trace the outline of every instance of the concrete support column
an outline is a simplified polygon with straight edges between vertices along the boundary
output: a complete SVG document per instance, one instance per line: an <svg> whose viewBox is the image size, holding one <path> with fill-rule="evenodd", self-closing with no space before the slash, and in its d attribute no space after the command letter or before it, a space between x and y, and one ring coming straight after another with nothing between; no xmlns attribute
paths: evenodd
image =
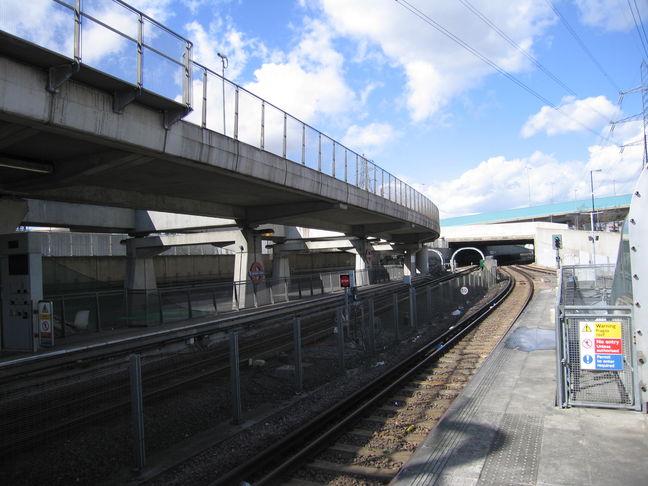
<svg viewBox="0 0 648 486"><path fill-rule="evenodd" d="M272 279L278 281L285 279L289 279L290 277L289 256L281 253L280 251L275 250L273 251L272 272Z"/></svg>
<svg viewBox="0 0 648 486"><path fill-rule="evenodd" d="M429 261L428 248L424 247L417 251L415 255L416 269L418 274L425 275L429 274Z"/></svg>
<svg viewBox="0 0 648 486"><path fill-rule="evenodd" d="M406 277L413 277L416 273L416 269L414 255L411 250L406 250L404 257L404 266L403 271L404 271L403 275Z"/></svg>
<svg viewBox="0 0 648 486"><path fill-rule="evenodd" d="M125 288L129 290L153 290L157 288L155 271L153 257L164 250L161 248L153 248L137 249L138 240L135 238L126 241L127 257L127 265L125 277Z"/></svg>
<svg viewBox="0 0 648 486"><path fill-rule="evenodd" d="M366 285L371 283L371 268L375 265L374 258L374 253L372 245L365 239L351 240L356 255L355 260L355 272L356 286Z"/></svg>
<svg viewBox="0 0 648 486"><path fill-rule="evenodd" d="M257 264L261 264L262 260L261 241L261 235L256 235L253 229L245 228L240 231L240 235L235 244L237 249L235 254L234 275L235 287L233 297L233 308L244 308L258 305L266 302L262 290L266 288L264 283L261 287L262 280L256 283L251 277L251 272L259 271L260 269ZM259 280L257 276L254 280ZM256 270L252 268L255 265Z"/></svg>

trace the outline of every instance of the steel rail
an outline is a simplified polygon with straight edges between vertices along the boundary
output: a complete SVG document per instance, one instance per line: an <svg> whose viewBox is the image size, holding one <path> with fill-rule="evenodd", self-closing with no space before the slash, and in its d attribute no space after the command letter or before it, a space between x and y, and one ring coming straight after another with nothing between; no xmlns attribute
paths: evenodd
<svg viewBox="0 0 648 486"><path fill-rule="evenodd" d="M509 277L509 283L504 290L480 308L477 312L465 317L451 329L425 345L416 353L387 370L385 374L369 383L352 395L332 407L253 458L242 464L214 482L209 486L225 486L245 481L268 468L270 464L279 464L263 475L261 479L253 482L255 486L274 485L285 475L348 428L349 424L356 420L393 390L419 371L423 367L442 356L454 344L477 325L508 297L514 286L514 279ZM288 450L291 454L286 458Z"/></svg>

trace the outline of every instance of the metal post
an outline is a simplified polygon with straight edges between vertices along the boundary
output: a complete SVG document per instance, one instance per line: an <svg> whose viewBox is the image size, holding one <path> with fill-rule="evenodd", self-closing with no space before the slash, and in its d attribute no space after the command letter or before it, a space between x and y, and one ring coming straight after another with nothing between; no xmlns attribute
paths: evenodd
<svg viewBox="0 0 648 486"><path fill-rule="evenodd" d="M124 294L125 299L124 304L125 311L126 317L126 325L129 326L130 324L130 307L129 300L128 289L125 289Z"/></svg>
<svg viewBox="0 0 648 486"><path fill-rule="evenodd" d="M74 13L74 19L75 23L74 28L74 55L75 61L80 62L81 60L81 0L75 0ZM139 55L138 57L138 67L139 65ZM140 71L138 68L138 72ZM141 20L141 14L140 17Z"/></svg>
<svg viewBox="0 0 648 486"><path fill-rule="evenodd" d="M236 86L235 93L235 110L234 131L234 139L238 140L239 117L239 88L240 87Z"/></svg>
<svg viewBox="0 0 648 486"><path fill-rule="evenodd" d="M318 171L322 172L321 171L322 167L322 134L318 132Z"/></svg>
<svg viewBox="0 0 648 486"><path fill-rule="evenodd" d="M306 159L305 155L306 149L305 151L306 143L305 141L306 137L305 133L306 131L306 126L303 122L302 125L302 157L301 161L302 165L306 165Z"/></svg>
<svg viewBox="0 0 648 486"><path fill-rule="evenodd" d="M100 332L101 330L101 321L100 304L99 293L95 291L96 318L96 332Z"/></svg>
<svg viewBox="0 0 648 486"><path fill-rule="evenodd" d="M409 297L410 315L411 325L414 330L418 330L417 324L416 305L416 289L412 286L409 290Z"/></svg>
<svg viewBox="0 0 648 486"><path fill-rule="evenodd" d="M345 370L344 343L344 331L345 319L343 316L343 312L341 308L338 308L336 312L337 328L338 361L339 366L343 371Z"/></svg>
<svg viewBox="0 0 648 486"><path fill-rule="evenodd" d="M294 362L295 370L295 380L296 392L300 394L303 390L303 367L302 358L301 335L301 320L299 317L295 317L293 321L293 328L294 354L295 364Z"/></svg>
<svg viewBox="0 0 648 486"><path fill-rule="evenodd" d="M202 119L201 124L202 128L206 128L207 124L206 125L207 115L207 81L208 77L207 70L203 68L202 84L203 83L202 107Z"/></svg>
<svg viewBox="0 0 648 486"><path fill-rule="evenodd" d="M129 355L130 369L131 412L132 422L132 431L135 459L135 466L136 470L141 471L145 465L145 436L143 408L143 398L141 368L141 362L140 355L136 354Z"/></svg>
<svg viewBox="0 0 648 486"><path fill-rule="evenodd" d="M192 306L191 291L192 290L188 290L187 292L187 296L188 314L188 318L191 319L193 318Z"/></svg>
<svg viewBox="0 0 648 486"><path fill-rule="evenodd" d="M332 172L331 176L335 179L336 171L336 143L334 139L332 142L333 143L332 150Z"/></svg>
<svg viewBox="0 0 648 486"><path fill-rule="evenodd" d="M229 348L230 352L230 375L231 397L232 422L236 425L241 423L242 412L241 405L240 380L239 359L239 347L238 332L234 331L229 333L229 338L230 344Z"/></svg>
<svg viewBox="0 0 648 486"><path fill-rule="evenodd" d="M432 288L433 287L429 286L426 288L427 308L427 318L428 324L432 324L433 303L432 292Z"/></svg>
<svg viewBox="0 0 648 486"><path fill-rule="evenodd" d="M163 303L162 294L163 293L158 290L157 295L158 295L159 315L159 320L160 324L164 324L164 320Z"/></svg>
<svg viewBox="0 0 648 486"><path fill-rule="evenodd" d="M223 135L226 135L226 110L225 87L225 68L228 67L228 57L220 52L216 54L221 58L222 68L222 95L223 117Z"/></svg>
<svg viewBox="0 0 648 486"><path fill-rule="evenodd" d="M399 311L398 306L399 306L397 294L393 294L393 316L395 336L396 343L400 341L399 315Z"/></svg>
<svg viewBox="0 0 648 486"><path fill-rule="evenodd" d="M350 323L350 290L347 286L345 289L345 310L344 308L345 314L345 318L348 324L349 321Z"/></svg>
<svg viewBox="0 0 648 486"><path fill-rule="evenodd" d="M265 143L264 145L265 129L265 102L263 99L261 102L261 124L260 145L260 150L264 150Z"/></svg>
<svg viewBox="0 0 648 486"><path fill-rule="evenodd" d="M368 310L368 326L369 348L370 354L373 355L376 353L375 325L375 311L374 298L370 297L367 302Z"/></svg>
<svg viewBox="0 0 648 486"><path fill-rule="evenodd" d="M286 158L287 154L287 115L284 111L283 118L283 158Z"/></svg>
<svg viewBox="0 0 648 486"><path fill-rule="evenodd" d="M345 147L344 171L344 182L348 182L348 151Z"/></svg>
<svg viewBox="0 0 648 486"><path fill-rule="evenodd" d="M601 169L596 169L594 170L590 170L591 195L592 209L590 214L591 234L590 238L592 242L592 258L591 263L596 266L595 241L595 224L594 220L595 208L594 194L593 181L593 172L601 172Z"/></svg>
<svg viewBox="0 0 648 486"><path fill-rule="evenodd" d="M61 333L62 337L66 337L66 324L65 326L66 321L65 302L65 296L62 296L61 301Z"/></svg>

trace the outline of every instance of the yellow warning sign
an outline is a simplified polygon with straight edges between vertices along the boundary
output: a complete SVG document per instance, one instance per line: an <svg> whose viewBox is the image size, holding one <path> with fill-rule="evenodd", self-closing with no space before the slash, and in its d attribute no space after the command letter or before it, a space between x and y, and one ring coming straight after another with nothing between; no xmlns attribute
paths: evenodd
<svg viewBox="0 0 648 486"><path fill-rule="evenodd" d="M617 322L595 322L596 335L595 333L596 338L621 339L621 323Z"/></svg>
<svg viewBox="0 0 648 486"><path fill-rule="evenodd" d="M585 325L582 330L582 332L592 332L592 330L588 324L585 324Z"/></svg>

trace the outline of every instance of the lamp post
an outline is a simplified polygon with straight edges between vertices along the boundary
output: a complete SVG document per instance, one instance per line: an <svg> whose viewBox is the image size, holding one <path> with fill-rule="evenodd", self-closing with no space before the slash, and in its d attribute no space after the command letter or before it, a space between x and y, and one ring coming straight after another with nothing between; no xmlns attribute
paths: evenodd
<svg viewBox="0 0 648 486"><path fill-rule="evenodd" d="M223 115L223 135L226 135L226 126L225 93L225 70L228 66L228 57L220 52L216 54L221 58L222 66L222 93Z"/></svg>
<svg viewBox="0 0 648 486"><path fill-rule="evenodd" d="M593 172L602 172L602 169L595 169L590 171L591 196L592 210L590 215L591 233L590 238L592 242L592 264L596 265L595 248L595 231L594 222L595 204L594 199L593 176Z"/></svg>
<svg viewBox="0 0 648 486"><path fill-rule="evenodd" d="M528 191L528 206L531 207L531 191L530 176L530 172L531 168L528 165L524 167L527 171Z"/></svg>

